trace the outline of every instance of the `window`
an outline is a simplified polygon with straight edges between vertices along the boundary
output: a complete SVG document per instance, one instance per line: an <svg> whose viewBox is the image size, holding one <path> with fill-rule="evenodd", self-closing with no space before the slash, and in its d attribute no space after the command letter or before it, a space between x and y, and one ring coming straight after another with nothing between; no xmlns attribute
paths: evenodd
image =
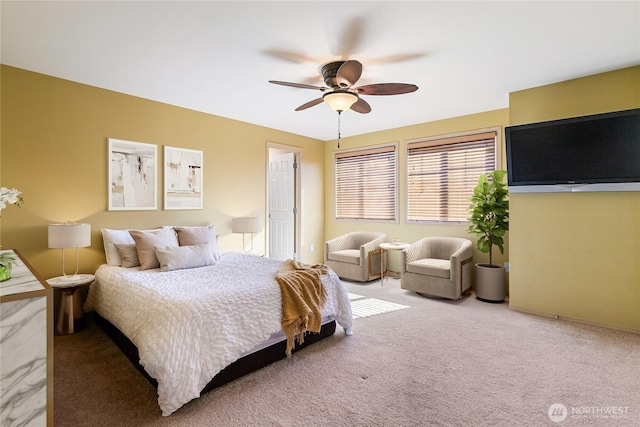
<svg viewBox="0 0 640 427"><path fill-rule="evenodd" d="M397 214L397 160L396 145L338 153L335 156L335 197L336 219L379 220L395 221Z"/></svg>
<svg viewBox="0 0 640 427"><path fill-rule="evenodd" d="M469 215L470 198L480 175L495 170L496 162L496 131L469 135L440 138L433 140L412 142L407 144L407 220L412 221L466 221Z"/></svg>

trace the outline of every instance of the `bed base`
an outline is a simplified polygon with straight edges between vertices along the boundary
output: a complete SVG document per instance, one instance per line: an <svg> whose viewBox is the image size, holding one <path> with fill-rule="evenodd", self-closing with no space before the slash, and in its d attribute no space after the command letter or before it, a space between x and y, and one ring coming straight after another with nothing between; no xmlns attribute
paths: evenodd
<svg viewBox="0 0 640 427"><path fill-rule="evenodd" d="M223 369L202 389L201 394L216 388L286 357L286 339L260 350L244 356ZM157 381L149 375L139 363L139 355L137 347L123 333L107 320L96 313L93 313L96 322L114 342L133 364L150 382L157 389ZM297 343L292 352L292 354L310 345L334 334L336 327L336 320L323 324L320 333L307 333L302 344Z"/></svg>

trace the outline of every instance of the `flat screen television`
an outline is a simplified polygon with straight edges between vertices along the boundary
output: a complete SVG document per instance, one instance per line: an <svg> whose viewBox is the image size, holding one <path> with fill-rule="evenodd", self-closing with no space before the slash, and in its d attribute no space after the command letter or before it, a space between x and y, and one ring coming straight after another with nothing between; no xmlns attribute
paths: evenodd
<svg viewBox="0 0 640 427"><path fill-rule="evenodd" d="M594 115L506 127L505 132L508 183L510 192L618 191L640 191L640 108Z"/></svg>

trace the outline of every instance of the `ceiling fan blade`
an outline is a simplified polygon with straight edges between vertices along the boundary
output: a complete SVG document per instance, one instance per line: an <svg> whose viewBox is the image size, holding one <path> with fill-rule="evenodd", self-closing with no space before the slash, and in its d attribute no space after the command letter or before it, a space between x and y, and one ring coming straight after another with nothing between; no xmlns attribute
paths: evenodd
<svg viewBox="0 0 640 427"><path fill-rule="evenodd" d="M358 101L351 106L351 109L359 113L365 114L370 112L371 111L371 107L370 106L366 101L359 97Z"/></svg>
<svg viewBox="0 0 640 427"><path fill-rule="evenodd" d="M330 48L333 55L340 56L343 60L347 60L353 55L363 51L363 41L365 33L365 21L363 17L356 17L345 23L344 31L331 31L330 36L336 37Z"/></svg>
<svg viewBox="0 0 640 427"><path fill-rule="evenodd" d="M320 98L313 100L306 103L296 108L295 111L300 111L311 107L319 104L323 102L323 98Z"/></svg>
<svg viewBox="0 0 640 427"><path fill-rule="evenodd" d="M343 63L338 70L336 76L336 83L342 88L346 88L350 87L357 82L361 75L362 71L362 65L359 61L353 60L348 60Z"/></svg>
<svg viewBox="0 0 640 427"><path fill-rule="evenodd" d="M410 93L418 90L418 86L412 84L396 83L381 83L379 84L373 84L361 86L353 89L360 95L392 95Z"/></svg>
<svg viewBox="0 0 640 427"><path fill-rule="evenodd" d="M301 53L276 49L268 49L261 51L266 55L279 59L291 62L298 63L316 63L320 60L310 57Z"/></svg>
<svg viewBox="0 0 640 427"><path fill-rule="evenodd" d="M269 80L269 83L298 88L309 89L324 91L328 89L329 88L311 85L299 83L294 83L281 81Z"/></svg>
<svg viewBox="0 0 640 427"><path fill-rule="evenodd" d="M391 55L375 58L370 58L366 61L368 66L407 61L418 59L423 57L427 55L427 53L416 52L414 53L410 53Z"/></svg>

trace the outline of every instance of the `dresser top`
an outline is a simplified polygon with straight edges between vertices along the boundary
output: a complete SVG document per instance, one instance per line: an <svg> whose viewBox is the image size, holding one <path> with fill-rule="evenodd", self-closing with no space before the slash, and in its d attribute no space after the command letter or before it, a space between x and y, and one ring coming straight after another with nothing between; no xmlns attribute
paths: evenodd
<svg viewBox="0 0 640 427"><path fill-rule="evenodd" d="M46 290L45 286L40 282L25 263L16 254L17 262L12 267L12 277L8 280L0 282L0 295L1 297L28 292ZM13 250L0 250L0 253L9 252L15 253Z"/></svg>

